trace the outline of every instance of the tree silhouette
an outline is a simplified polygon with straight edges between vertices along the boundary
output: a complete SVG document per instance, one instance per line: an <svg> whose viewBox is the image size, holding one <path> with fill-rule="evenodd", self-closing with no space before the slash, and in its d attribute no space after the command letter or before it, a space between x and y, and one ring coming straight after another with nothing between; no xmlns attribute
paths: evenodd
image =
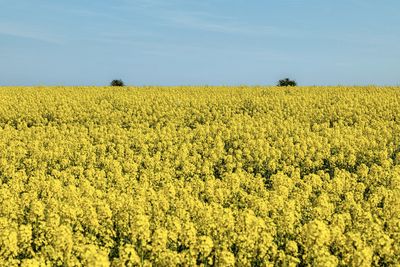
<svg viewBox="0 0 400 267"><path fill-rule="evenodd" d="M120 80L114 80L109 84L112 86L124 86L124 82L123 81L119 79Z"/></svg>
<svg viewBox="0 0 400 267"><path fill-rule="evenodd" d="M292 80L288 79L290 78L287 78L279 80L278 84L276 85L278 86L282 86L280 87L287 86L295 86L297 85L296 81Z"/></svg>

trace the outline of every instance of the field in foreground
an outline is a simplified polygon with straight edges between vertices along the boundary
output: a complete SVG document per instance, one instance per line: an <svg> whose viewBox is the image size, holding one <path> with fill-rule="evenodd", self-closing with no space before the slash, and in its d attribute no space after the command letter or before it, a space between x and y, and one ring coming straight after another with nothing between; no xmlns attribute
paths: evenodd
<svg viewBox="0 0 400 267"><path fill-rule="evenodd" d="M295 88L257 87L140 87L116 88L84 87L22 88L2 87L0 91L0 266L37 266L52 265L75 266L190 266L195 265L236 266L400 266L400 87L301 87Z"/></svg>

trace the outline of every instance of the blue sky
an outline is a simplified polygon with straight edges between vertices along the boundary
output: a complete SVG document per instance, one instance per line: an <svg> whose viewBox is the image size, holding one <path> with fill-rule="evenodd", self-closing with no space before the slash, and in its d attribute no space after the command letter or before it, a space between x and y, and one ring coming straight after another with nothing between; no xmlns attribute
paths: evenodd
<svg viewBox="0 0 400 267"><path fill-rule="evenodd" d="M90 0L0 0L0 85L106 85L113 79L123 79L127 85L274 85L279 78L289 77L294 79L301 85L363 85L367 84L400 85L400 1L394 0L301 0L250 1L234 0Z"/></svg>

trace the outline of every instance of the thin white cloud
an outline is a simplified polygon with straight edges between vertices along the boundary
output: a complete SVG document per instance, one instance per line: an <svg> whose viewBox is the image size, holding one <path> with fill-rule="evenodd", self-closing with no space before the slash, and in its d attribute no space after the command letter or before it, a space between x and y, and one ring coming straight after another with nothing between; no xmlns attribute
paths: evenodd
<svg viewBox="0 0 400 267"><path fill-rule="evenodd" d="M28 28L27 26L21 27L23 26L7 23L8 24L3 23L2 25L0 22L0 34L3 35L11 36L25 39L29 39L37 41L55 44L63 44L65 41L63 37L61 36L56 35L52 35L38 29Z"/></svg>
<svg viewBox="0 0 400 267"><path fill-rule="evenodd" d="M99 37L99 38L82 39L81 41L85 41L97 43L104 43L117 45L128 46L132 49L133 53L153 55L153 56L174 57L177 53L181 54L185 54L191 57L196 57L196 55L203 55L207 54L211 55L226 56L233 55L245 58L257 58L257 60L267 60L292 61L297 57L275 50L268 49L270 50L259 49L245 50L233 47L219 46L213 46L210 50L210 46L203 46L199 44L163 43L159 43L154 41L134 40L122 38Z"/></svg>
<svg viewBox="0 0 400 267"><path fill-rule="evenodd" d="M128 7L133 8L145 8L143 9L150 8L170 8L175 7L178 3L180 1L168 0L170 1L160 0L133 0L135 1L129 0L120 0L121 5L115 7L124 8Z"/></svg>
<svg viewBox="0 0 400 267"><path fill-rule="evenodd" d="M110 21L116 21L125 23L129 22L129 20L122 17L117 14L115 14L111 12L107 13L102 11L97 10L93 10L81 8L63 8L62 10L63 12L67 12L75 16L100 19Z"/></svg>
<svg viewBox="0 0 400 267"><path fill-rule="evenodd" d="M359 44L367 44L372 46L389 45L393 45L398 46L399 40L400 40L399 36L395 30L389 32L371 33L366 30L362 30L364 31L359 30L359 31L346 32L332 36L331 38L335 40L345 42Z"/></svg>
<svg viewBox="0 0 400 267"><path fill-rule="evenodd" d="M176 27L212 32L215 32L231 34L257 35L270 34L277 34L279 31L275 27L269 26L255 26L240 24L227 19L222 20L224 21L214 19L209 17L201 16L197 14L181 15L176 14L171 16L165 17L164 20Z"/></svg>
<svg viewBox="0 0 400 267"><path fill-rule="evenodd" d="M188 1L173 0L169 1L153 0L135 0L137 1L122 0L124 4L117 7L122 10L140 10L141 15L151 16L156 22L160 23L164 26L178 28L190 29L200 31L225 33L230 34L242 34L249 35L270 34L281 35L281 33L276 27L270 26L256 26L242 23L238 23L237 18L223 14L217 14L214 12L210 11L213 7L208 3L201 1Z"/></svg>

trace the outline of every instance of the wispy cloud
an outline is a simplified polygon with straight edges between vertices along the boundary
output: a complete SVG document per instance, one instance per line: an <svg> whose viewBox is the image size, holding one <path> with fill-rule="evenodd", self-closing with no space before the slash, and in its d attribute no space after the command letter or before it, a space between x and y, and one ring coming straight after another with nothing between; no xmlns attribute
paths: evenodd
<svg viewBox="0 0 400 267"><path fill-rule="evenodd" d="M194 43L162 43L154 41L136 40L128 39L121 37L121 38L105 36L103 37L86 39L82 41L87 41L97 43L111 44L121 46L125 46L130 48L133 54L145 54L153 56L159 56L167 58L175 57L178 54L183 54L190 58L198 58L199 55L215 56L228 58L234 55L238 58L255 58L262 61L269 60L277 60L290 62L297 58L297 56L291 55L272 49L263 49L257 48L249 50L244 50L239 47L228 47L221 45L212 47ZM125 59L128 61L132 59Z"/></svg>
<svg viewBox="0 0 400 267"><path fill-rule="evenodd" d="M129 0L121 0L118 2L122 5L116 6L114 7L119 8L127 8L125 7L138 8L146 9L151 8L171 8L175 7L180 3L184 3L178 0L171 0L167 1L163 0L137 0L133 1ZM187 0L186 0L186 2L191 2Z"/></svg>
<svg viewBox="0 0 400 267"><path fill-rule="evenodd" d="M208 3L202 1L176 0L165 1L157 0L138 0L133 2L128 0L122 0L123 5L118 6L117 8L127 10L139 10L142 16L151 16L154 20L163 26L184 29L189 29L197 31L212 32L231 34L256 35L263 34L272 34L279 35L282 33L276 27L269 25L260 25L256 26L251 24L239 23L237 18L212 12L213 6Z"/></svg>
<svg viewBox="0 0 400 267"><path fill-rule="evenodd" d="M213 7L202 2L190 1L185 2L180 0L163 1L159 0L139 0L135 1L121 0L114 6L111 14L121 14L122 19L128 19L127 14L137 14L146 18L152 24L141 27L127 27L124 25L112 32L103 31L96 34L96 36L88 36L84 41L95 43L114 44L114 45L130 47L131 51L138 51L138 53L169 57L178 53L194 57L199 54L213 54L225 56L234 54L246 58L256 58L260 60L291 60L292 58L278 51L266 51L265 49L245 51L239 46L232 45L228 49L224 44L211 45L206 42L199 43L195 42L175 42L169 38L164 37L165 29L178 31L185 30L194 32L217 33L247 37L251 36L256 37L268 35L286 37L289 33L274 26L252 24L251 22L238 22L238 18L224 14L213 12ZM101 14L88 14L102 16ZM159 28L153 31L153 27ZM160 32L160 27L164 28Z"/></svg>
<svg viewBox="0 0 400 267"><path fill-rule="evenodd" d="M56 44L63 44L64 42L63 38L59 36L50 36L44 33L29 30L25 29L16 29L4 28L0 26L0 35L4 35L16 37L25 39L29 39L42 42Z"/></svg>
<svg viewBox="0 0 400 267"><path fill-rule="evenodd" d="M163 18L166 22L175 27L184 28L203 31L210 32L214 32L230 34L256 35L265 34L276 34L279 32L275 27L271 26L259 26L240 24L235 22L231 19L225 17L216 19L212 17L208 16L202 16L196 13L190 13L188 14L176 14L168 16Z"/></svg>
<svg viewBox="0 0 400 267"><path fill-rule="evenodd" d="M58 35L48 34L50 33L40 30L41 29L32 28L28 26L24 26L15 24L7 23L0 23L0 34L3 35L11 36L19 38L28 39L43 42L55 44L62 44L66 41L65 40L62 36Z"/></svg>
<svg viewBox="0 0 400 267"><path fill-rule="evenodd" d="M101 19L109 21L123 22L124 23L129 22L129 20L119 15L112 12L105 12L98 10L94 10L82 8L76 8L71 7L67 8L63 8L62 11L73 15L74 16L83 17L88 18Z"/></svg>

